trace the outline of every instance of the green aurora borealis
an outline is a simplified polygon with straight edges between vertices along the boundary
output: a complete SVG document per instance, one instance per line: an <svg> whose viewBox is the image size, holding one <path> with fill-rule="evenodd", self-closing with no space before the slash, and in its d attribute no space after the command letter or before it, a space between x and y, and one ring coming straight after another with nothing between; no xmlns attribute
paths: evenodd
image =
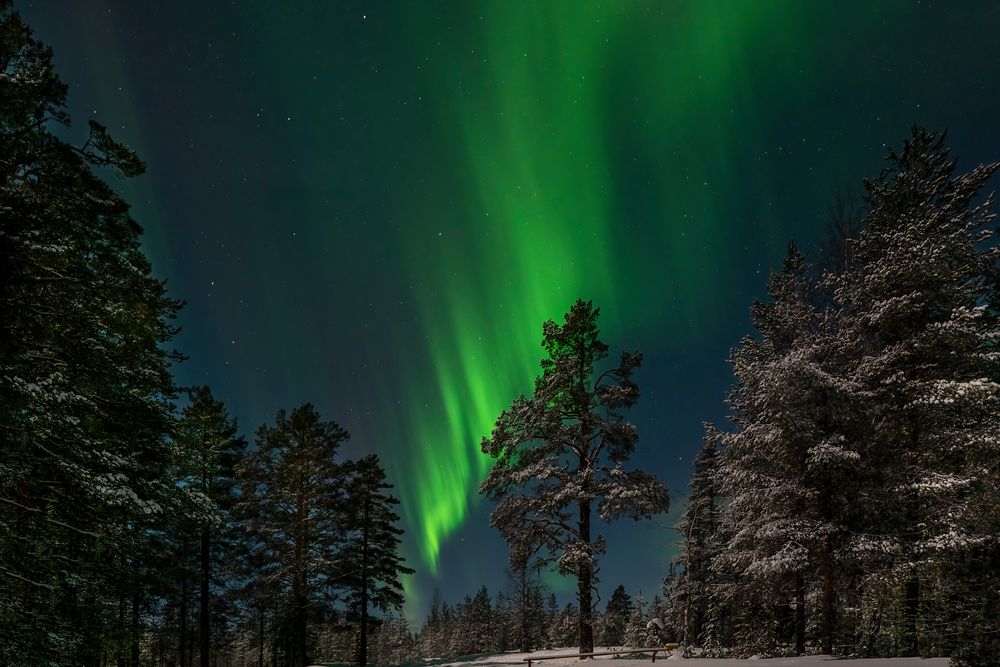
<svg viewBox="0 0 1000 667"><path fill-rule="evenodd" d="M478 446L502 408L530 387L538 367L541 324L582 296L601 306L603 336L613 349L641 348L649 359L638 380L645 393L635 416L643 436L635 462L660 476L682 497L703 419L723 420L727 349L747 332L747 310L791 237L808 247L820 237L826 208L835 192L877 172L886 145L898 142L912 122L948 129L964 164L1000 155L996 132L999 10L991 3L962 3L961 9L906 2L689 1L659 2L340 3L320 3L308 9L263 2L171 9L127 3L72 3L67 22L49 1L20 7L41 38L53 44L76 120L97 117L139 151L150 167L147 177L122 185L146 231L146 247L173 294L186 300L178 346L191 358L177 372L182 383L209 383L248 433L278 410L307 400L352 431L352 454L379 453L402 501L407 558L419 572L409 586L413 615L436 584L449 600L480 586L502 586L503 546L486 525L489 510L475 492L490 463ZM674 536L654 527L612 527L602 586L657 587Z"/></svg>
<svg viewBox="0 0 1000 667"><path fill-rule="evenodd" d="M484 27L475 55L477 74L467 83L452 70L445 71L442 87L455 89L458 103L453 115L471 198L468 215L479 223L464 230L458 242L444 243L430 260L443 268L443 283L419 294L420 312L431 314L422 321L445 418L416 409L408 416L423 446L420 471L408 507L416 506L425 566L435 568L440 542L464 520L470 493L490 464L474 447L512 397L529 389L537 370L539 322L559 316L576 295L586 295L604 306L606 324L609 312L635 312L641 307L623 296L636 293L629 265L636 259L615 251L618 203L608 125L618 112L611 94L616 80L624 87L659 89L653 107L632 110L642 116L635 143L649 146L668 141L657 128L682 122L699 108L714 109L722 102L718 81L737 81L730 59L714 50L716 36L733 29L733 37L751 39L754 28L768 21L706 4L677 12L667 40L674 43L668 51L658 51L657 43L636 43L629 27L642 18L611 4L611 10L582 5L568 14L557 5L500 3L485 8L479 22ZM701 254L720 230L696 229L701 242L685 248L667 241L684 223L664 216L666 224L649 230L651 246L675 253L663 266L671 274L688 275L707 260ZM658 196L666 202L682 181L661 172ZM716 286L702 283L701 288L680 294L691 306ZM642 60L641 72L626 73L626 57ZM435 454L444 442L449 454L445 466ZM670 60L689 53L681 68ZM724 117L717 120L720 135L727 132ZM698 202L702 210L711 204L707 195Z"/></svg>

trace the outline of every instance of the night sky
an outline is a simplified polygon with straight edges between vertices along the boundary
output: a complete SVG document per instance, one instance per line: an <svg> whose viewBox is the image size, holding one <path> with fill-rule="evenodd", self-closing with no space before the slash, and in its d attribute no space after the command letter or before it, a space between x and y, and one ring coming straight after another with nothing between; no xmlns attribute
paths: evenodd
<svg viewBox="0 0 1000 667"><path fill-rule="evenodd" d="M814 250L837 191L859 193L861 178L877 174L888 146L898 146L912 124L947 130L961 167L1000 158L1000 4L995 2L747 1L392 3L183 2L53 2L17 4L40 38L53 46L80 138L87 118L97 118L148 162L145 177L117 182L145 230L144 247L174 296L186 301L175 346L191 358L175 370L180 384L208 384L248 434L279 410L308 401L352 432L348 456L379 453L402 501L405 555L418 574L407 583L410 619L419 620L435 586L453 603L485 583L492 591L504 584L505 546L487 521L490 508L475 492L491 461L479 452L479 441L514 396L530 391L541 354L541 324L583 296L601 307L603 336L615 357L622 348L643 350L642 397L632 414L642 437L632 463L660 476L676 498L671 515L645 524L619 524L605 531L610 543L600 571L603 601L617 583L650 596L660 589L703 420L724 421L729 351L749 329L749 301L764 294L768 270L779 263L789 239ZM548 577L556 592L570 591L572 582Z"/></svg>

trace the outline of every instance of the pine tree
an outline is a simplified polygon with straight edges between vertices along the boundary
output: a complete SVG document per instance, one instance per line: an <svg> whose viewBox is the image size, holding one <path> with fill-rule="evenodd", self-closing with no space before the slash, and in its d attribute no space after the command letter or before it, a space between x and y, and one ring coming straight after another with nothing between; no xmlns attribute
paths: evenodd
<svg viewBox="0 0 1000 667"><path fill-rule="evenodd" d="M647 646L646 638L647 634L647 624L646 603L644 598L640 593L636 598L631 608L623 637L623 646L630 648L641 648Z"/></svg>
<svg viewBox="0 0 1000 667"><path fill-rule="evenodd" d="M675 618L672 622L680 629L680 643L685 646L701 646L709 619L709 599L712 576L711 564L718 550L718 530L720 522L721 502L718 474L720 435L714 425L705 423L706 434L699 452L695 458L688 505L676 528L682 539L681 551L673 562L678 571L671 593Z"/></svg>
<svg viewBox="0 0 1000 667"><path fill-rule="evenodd" d="M400 502L389 493L393 486L387 483L377 456L370 455L349 466L350 474L341 527L344 543L338 556L340 566L347 574L341 583L348 590L347 603L356 615L359 629L358 661L361 666L367 664L367 640L370 621L369 609L374 608L386 612L399 609L404 601L400 576L415 573L412 569L405 566L399 552L401 530L396 525L399 519L393 507Z"/></svg>
<svg viewBox="0 0 1000 667"><path fill-rule="evenodd" d="M274 426L262 425L255 434L256 450L245 458L239 469L242 511L247 520L251 549L260 559L264 579L273 582L288 606L279 625L287 627L287 632L277 637L286 645L292 667L307 666L312 643L308 630L317 615L328 603L343 577L338 558L343 532L341 524L344 506L345 468L335 460L339 447L350 436L335 422L323 422L313 406L304 403L289 415L282 409L277 413Z"/></svg>
<svg viewBox="0 0 1000 667"><path fill-rule="evenodd" d="M849 571L850 543L858 531L855 491L862 472L859 436L850 403L855 399L853 384L841 380L842 364L833 320L815 308L815 289L802 254L791 244L781 271L772 275L769 287L770 303L754 303L751 316L761 338L745 338L732 357L737 382L729 397L738 431L724 436L725 448L722 458L721 489L730 499L719 530L726 547L715 563L715 571L728 571L730 596L741 604L736 641L751 653L771 653L788 640L788 628L794 637L794 654L805 652L807 592L816 585L821 599L820 635L823 653L832 652L838 573Z"/></svg>
<svg viewBox="0 0 1000 667"><path fill-rule="evenodd" d="M554 615L553 620L548 628L548 643L550 648L558 648L570 646L578 639L580 616L579 610L571 603L567 603L561 612Z"/></svg>
<svg viewBox="0 0 1000 667"><path fill-rule="evenodd" d="M506 593L502 589L496 595L488 626L490 632L491 646L491 651L502 653L511 650L516 635L515 628L515 614L513 606Z"/></svg>
<svg viewBox="0 0 1000 667"><path fill-rule="evenodd" d="M176 440L190 466L188 473L183 482L199 490L212 504L217 516L213 521L203 521L200 527L198 556L200 588L199 595L199 659L202 667L209 667L213 619L220 619L222 601L220 581L223 566L232 562L237 538L232 514L236 501L236 466L243 456L246 445L245 440L237 435L237 423L230 419L224 405L214 399L208 387L198 387L189 392L190 404L183 409Z"/></svg>
<svg viewBox="0 0 1000 667"><path fill-rule="evenodd" d="M171 321L179 307L155 277L139 245L140 226L130 217L128 204L97 175L98 168L127 177L139 175L144 166L133 152L113 140L103 126L91 121L86 141L78 147L59 138L71 122L66 109L66 87L54 71L51 50L33 38L30 30L5 0L0 3L0 213L0 443L0 663L17 664L27 656L40 663L89 664L97 661L104 642L114 641L117 657L135 663L150 577L148 566L156 525L183 511L185 491L167 478L174 385L168 369L179 356L163 348L176 332Z"/></svg>
<svg viewBox="0 0 1000 667"><path fill-rule="evenodd" d="M418 654L424 658L435 658L443 655L440 649L440 637L443 631L444 620L443 615L443 605L439 591L436 587L432 596L430 608L426 619L417 639L417 646Z"/></svg>
<svg viewBox="0 0 1000 667"><path fill-rule="evenodd" d="M641 471L625 471L623 465L632 453L639 436L634 426L623 417L623 411L636 403L639 392L631 377L643 358L639 353L623 353L619 365L595 376L595 365L607 355L607 346L598 339L597 319L599 312L591 303L579 300L565 316L562 326L551 320L543 326L543 346L547 354L531 398L521 396L498 419L490 437L483 439L482 450L497 459L487 479L480 486L480 491L498 504L490 519L510 545L512 562L523 562L540 551L543 560L557 560L560 573L576 576L579 608L579 652L594 651L592 596L597 558L607 548L603 537L592 535L591 517L594 510L605 523L623 516L639 520L667 510L669 501L666 489L657 479Z"/></svg>
<svg viewBox="0 0 1000 667"><path fill-rule="evenodd" d="M545 647L550 649L554 647L553 640L553 628L559 623L559 610L555 594L551 592L547 600L545 614L546 618L545 629Z"/></svg>
<svg viewBox="0 0 1000 667"><path fill-rule="evenodd" d="M604 622L604 639L603 643L607 646L622 646L624 639L624 635L633 606L631 598L620 584L613 592L606 607Z"/></svg>
<svg viewBox="0 0 1000 667"><path fill-rule="evenodd" d="M996 312L987 306L998 254L989 200L976 204L979 193L1000 164L983 165L957 177L942 135L915 128L900 153L889 152L889 165L878 178L866 183L867 224L856 245L854 264L833 281L843 340L852 344L855 363L849 378L858 388L872 430L864 456L874 472L871 486L883 502L871 504L867 531L882 555L883 575L901 581L903 606L899 640L908 655L920 654L921 610L939 576L992 540L979 521L978 492L996 485L990 479L996 468L997 330Z"/></svg>
<svg viewBox="0 0 1000 667"><path fill-rule="evenodd" d="M532 578L529 574L529 565L526 563L512 564L507 574L510 583L513 612L513 638L520 652L529 652L546 644L548 618L544 609L543 586L537 578Z"/></svg>

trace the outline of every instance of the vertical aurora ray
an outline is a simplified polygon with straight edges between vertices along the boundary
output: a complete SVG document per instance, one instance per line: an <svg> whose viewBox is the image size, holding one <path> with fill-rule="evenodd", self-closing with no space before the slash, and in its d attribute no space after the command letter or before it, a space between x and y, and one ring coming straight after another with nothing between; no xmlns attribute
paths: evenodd
<svg viewBox="0 0 1000 667"><path fill-rule="evenodd" d="M439 297L422 302L423 322L441 411L427 410L411 415L421 443L417 474L410 477L417 487L407 503L409 519L421 523L423 565L435 570L441 542L461 524L491 461L479 452L479 440L488 433L496 416L519 393L530 391L539 356L540 322L558 316L578 294L601 300L614 292L606 211L607 163L600 141L598 93L601 25L589 28L586 13L562 28L543 10L520 4L492 6L484 22L490 25L479 48L487 62L455 113L471 194L465 243L443 244L434 260L444 269L440 274L454 278L428 292ZM562 56L550 39L553 28L572 48ZM551 72L535 69L547 64L559 71Z"/></svg>

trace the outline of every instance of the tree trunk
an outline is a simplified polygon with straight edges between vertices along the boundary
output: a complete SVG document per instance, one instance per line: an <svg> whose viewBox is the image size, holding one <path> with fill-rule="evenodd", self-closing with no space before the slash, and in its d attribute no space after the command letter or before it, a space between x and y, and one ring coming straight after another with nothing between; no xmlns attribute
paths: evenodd
<svg viewBox="0 0 1000 667"><path fill-rule="evenodd" d="M806 630L805 613L805 584L803 575L800 571L796 577L795 585L796 589L795 630L796 646L795 650L797 655L803 655L805 652L805 634Z"/></svg>
<svg viewBox="0 0 1000 667"><path fill-rule="evenodd" d="M306 567L305 563L307 550L306 523L308 516L308 508L305 497L304 482L300 476L297 493L297 532L295 544L295 571L293 575L293 626L290 640L291 644L290 649L292 667L305 667L308 663L308 659L306 619Z"/></svg>
<svg viewBox="0 0 1000 667"><path fill-rule="evenodd" d="M593 574L592 565L589 561L580 563L578 575L578 599L580 616L579 625L579 653L593 653L592 597ZM590 545L590 501L579 502L579 521L578 525L581 541Z"/></svg>
<svg viewBox="0 0 1000 667"><path fill-rule="evenodd" d="M210 529L207 525L202 528L201 543L201 571L199 633L200 642L199 647L201 667L209 667L210 663L210 550Z"/></svg>
<svg viewBox="0 0 1000 667"><path fill-rule="evenodd" d="M920 590L920 581L917 576L913 576L905 583L905 627L904 631L905 643L903 656L914 657L919 656L919 641L917 623L919 612Z"/></svg>
<svg viewBox="0 0 1000 667"><path fill-rule="evenodd" d="M367 617L368 595L367 577L368 573L368 539L370 510L367 494L364 505L362 536L361 580L360 601L360 631L359 666L364 667L367 663Z"/></svg>
<svg viewBox="0 0 1000 667"><path fill-rule="evenodd" d="M291 667L304 667L306 663L305 648L305 615L304 610L305 604L302 578L297 572L293 578L293 594L292 631L290 639Z"/></svg>
<svg viewBox="0 0 1000 667"><path fill-rule="evenodd" d="M258 663L258 667L264 667L264 656L265 634L265 617L263 604L261 604L259 610L259 644Z"/></svg>
<svg viewBox="0 0 1000 667"><path fill-rule="evenodd" d="M132 592L131 609L131 626L132 630L131 645L131 667L140 667L140 615L142 596L141 588L137 581Z"/></svg>
<svg viewBox="0 0 1000 667"><path fill-rule="evenodd" d="M519 577L519 600L520 642L520 649L523 654L529 652L534 648L530 645L528 612L529 596L527 581L527 563L520 568L518 575Z"/></svg>
<svg viewBox="0 0 1000 667"><path fill-rule="evenodd" d="M118 615L118 631L120 639L124 639L128 634L125 618L126 600L124 591L119 594ZM127 664L124 649L124 642L122 642L117 649L117 654L115 658L116 667L125 667Z"/></svg>
<svg viewBox="0 0 1000 667"><path fill-rule="evenodd" d="M187 610L187 581L186 577L182 577L181 584L181 599L179 609L179 663L180 667L186 667L186 632Z"/></svg>
<svg viewBox="0 0 1000 667"><path fill-rule="evenodd" d="M821 632L822 654L832 655L833 645L833 630L836 599L833 570L833 548L828 536L825 541L823 571L821 576L822 592L822 607Z"/></svg>

